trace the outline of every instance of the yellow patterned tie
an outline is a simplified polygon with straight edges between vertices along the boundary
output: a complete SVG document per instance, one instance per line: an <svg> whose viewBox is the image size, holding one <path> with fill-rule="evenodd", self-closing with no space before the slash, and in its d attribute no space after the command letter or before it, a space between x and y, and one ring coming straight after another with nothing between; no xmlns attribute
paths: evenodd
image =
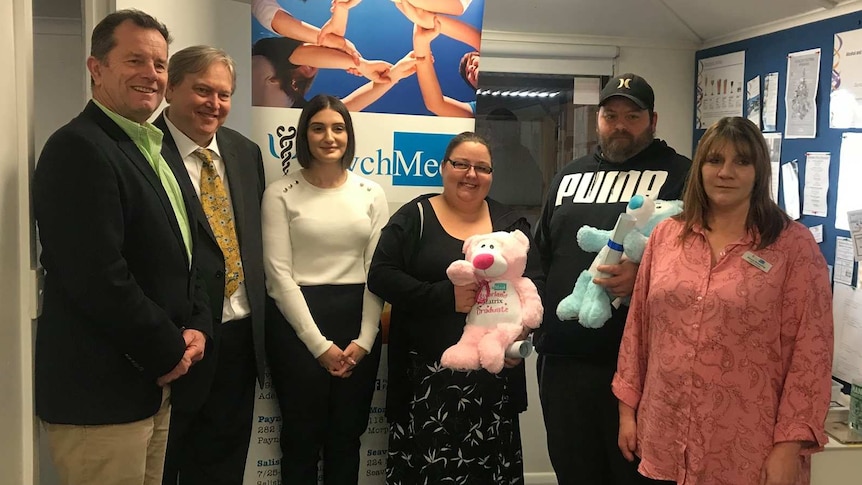
<svg viewBox="0 0 862 485"><path fill-rule="evenodd" d="M230 297L237 289L244 278L242 265L231 206L224 185L213 164L212 152L208 149L199 148L193 153L203 162L200 180L200 200L210 226L224 257L225 263L225 284L224 293L225 297Z"/></svg>

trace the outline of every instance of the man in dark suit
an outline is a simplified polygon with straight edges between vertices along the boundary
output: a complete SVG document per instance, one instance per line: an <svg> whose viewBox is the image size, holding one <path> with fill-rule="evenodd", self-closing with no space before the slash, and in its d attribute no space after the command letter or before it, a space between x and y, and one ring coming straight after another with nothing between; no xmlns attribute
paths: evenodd
<svg viewBox="0 0 862 485"><path fill-rule="evenodd" d="M170 58L166 99L170 105L154 123L166 134L162 153L171 166L187 199L191 200L201 237L195 249L195 257L210 298L214 332L214 350L182 380L176 391L196 396L173 408L163 484L241 485L252 426L256 375L262 381L264 369L264 310L266 294L263 265L260 204L265 185L261 153L257 145L237 132L222 126L229 114L235 83L235 64L223 50L205 46L194 46L179 51Z"/></svg>
<svg viewBox="0 0 862 485"><path fill-rule="evenodd" d="M192 260L194 213L184 202L175 176L160 154L162 133L147 121L163 99L166 85L169 35L165 26L149 15L135 10L121 10L106 17L93 30L91 55L87 61L94 98L81 113L49 138L38 161L33 182L34 209L42 246L41 260L46 272L43 309L37 328L35 374L36 411L45 426L54 463L63 484L127 484L155 485L161 481L171 404L181 404L180 396L171 396L171 382L187 373L193 363L201 360L212 324L204 290L197 284Z"/></svg>

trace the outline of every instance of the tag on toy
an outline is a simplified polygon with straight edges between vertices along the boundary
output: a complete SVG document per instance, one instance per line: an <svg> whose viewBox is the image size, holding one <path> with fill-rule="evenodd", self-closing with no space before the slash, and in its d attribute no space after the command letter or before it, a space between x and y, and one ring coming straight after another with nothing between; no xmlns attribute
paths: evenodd
<svg viewBox="0 0 862 485"><path fill-rule="evenodd" d="M476 295L475 299L477 304L482 304L486 303L489 296L490 292L489 282L486 280L482 280L479 284L479 288Z"/></svg>
<svg viewBox="0 0 862 485"><path fill-rule="evenodd" d="M508 289L512 286L506 281L496 281L490 284L486 281L484 285L480 284L476 299L476 303L469 313L467 318L469 322L481 325L492 325L501 318L515 323L521 319L520 313L521 309L519 298L517 293Z"/></svg>

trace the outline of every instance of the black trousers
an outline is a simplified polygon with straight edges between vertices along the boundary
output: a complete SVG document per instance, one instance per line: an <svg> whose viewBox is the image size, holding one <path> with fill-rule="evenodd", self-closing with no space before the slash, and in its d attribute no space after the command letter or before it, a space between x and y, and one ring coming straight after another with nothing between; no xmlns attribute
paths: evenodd
<svg viewBox="0 0 862 485"><path fill-rule="evenodd" d="M673 483L653 480L642 476L637 471L638 461L630 462L624 458L618 447L619 416L618 411L618 399L612 394L611 385L614 369L581 362L573 358L539 355L537 366L539 391L547 437L549 456L560 485L621 485Z"/></svg>
<svg viewBox="0 0 862 485"><path fill-rule="evenodd" d="M256 384L256 371L250 318L221 324L215 374L207 400L198 412L172 411L163 478L163 485L242 485L251 432Z"/></svg>
<svg viewBox="0 0 862 485"><path fill-rule="evenodd" d="M331 376L311 354L273 304L267 315L267 350L272 379L282 416L281 447L281 483L295 485L316 485L318 474L317 464L322 450L324 484L329 485L354 485L358 482L360 438L367 426L381 352L381 334L379 333L371 351L355 368L351 376L345 379ZM343 350L359 335L364 285L326 285L301 288L315 322L323 334Z"/></svg>

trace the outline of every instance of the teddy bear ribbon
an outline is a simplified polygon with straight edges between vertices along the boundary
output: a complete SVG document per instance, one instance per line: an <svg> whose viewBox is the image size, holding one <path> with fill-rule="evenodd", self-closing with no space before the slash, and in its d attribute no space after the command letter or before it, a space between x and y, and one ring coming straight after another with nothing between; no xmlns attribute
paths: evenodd
<svg viewBox="0 0 862 485"><path fill-rule="evenodd" d="M490 294L490 286L488 280L483 280L479 282L479 286L478 291L476 295L476 304L485 304Z"/></svg>

